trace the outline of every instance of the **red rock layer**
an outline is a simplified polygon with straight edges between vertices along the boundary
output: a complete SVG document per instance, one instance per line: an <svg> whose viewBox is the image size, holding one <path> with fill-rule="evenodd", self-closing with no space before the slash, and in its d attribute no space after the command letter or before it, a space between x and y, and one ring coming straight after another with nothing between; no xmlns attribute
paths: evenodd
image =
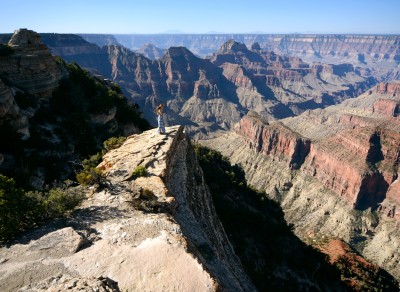
<svg viewBox="0 0 400 292"><path fill-rule="evenodd" d="M374 112L378 112L388 117L398 117L400 113L400 101L396 100L388 99L379 99L374 103L372 111Z"/></svg>
<svg viewBox="0 0 400 292"><path fill-rule="evenodd" d="M333 191L348 201L350 205L357 209L378 208L379 204L385 199L388 188L397 179L397 169L400 159L400 133L392 132L386 129L376 129L366 127L347 130L316 143L311 144L311 142L280 123L267 124L254 115L247 115L236 126L235 131L246 139L250 148L254 149L258 152L271 157L275 161L283 161L288 163L288 167L296 169L302 168L307 174L316 178L328 189ZM399 196L392 192L392 196L396 197L395 201L400 201ZM344 120L348 117L351 124L351 117L345 115Z"/></svg>
<svg viewBox="0 0 400 292"><path fill-rule="evenodd" d="M272 157L278 161L287 161L290 168L297 169L301 166L310 149L310 141L301 137L301 136L295 133L280 123L275 123L271 125L261 121L258 117L254 117L247 115L235 126L235 131L246 139L249 145L249 147L255 149L256 151Z"/></svg>
<svg viewBox="0 0 400 292"><path fill-rule="evenodd" d="M396 96L400 95L400 83L385 83L383 82L376 86L376 93L381 94L387 95Z"/></svg>

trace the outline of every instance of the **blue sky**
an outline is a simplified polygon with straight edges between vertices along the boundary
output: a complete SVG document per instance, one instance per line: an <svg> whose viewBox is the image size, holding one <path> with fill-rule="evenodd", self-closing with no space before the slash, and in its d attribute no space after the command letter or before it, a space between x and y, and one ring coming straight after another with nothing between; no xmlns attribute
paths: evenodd
<svg viewBox="0 0 400 292"><path fill-rule="evenodd" d="M233 33L249 33L254 32L277 33L351 33L374 34L400 34L400 0L263 0L203 0L195 1L165 0L161 1L153 0L130 1L126 0L68 0L64 1L46 0L0 0L1 13L0 24L0 33L9 33L19 28L26 28L40 32L76 33L160 33L177 30L187 33L205 33L210 32Z"/></svg>

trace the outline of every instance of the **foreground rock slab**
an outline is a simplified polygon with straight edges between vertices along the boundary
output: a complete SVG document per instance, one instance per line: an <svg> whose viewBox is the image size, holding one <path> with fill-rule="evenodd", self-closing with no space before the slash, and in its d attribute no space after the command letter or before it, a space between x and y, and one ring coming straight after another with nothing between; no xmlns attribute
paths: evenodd
<svg viewBox="0 0 400 292"><path fill-rule="evenodd" d="M255 290L236 257L217 217L200 168L192 153L189 140L183 132L183 127L167 127L167 135L160 135L153 130L129 137L121 147L106 154L99 168L105 172L107 185L102 189L87 189L87 200L70 218L53 222L21 238L18 243L0 249L0 291L190 291L215 291L219 289L230 291ZM146 168L146 175L141 177L132 175L134 169L139 165Z"/></svg>

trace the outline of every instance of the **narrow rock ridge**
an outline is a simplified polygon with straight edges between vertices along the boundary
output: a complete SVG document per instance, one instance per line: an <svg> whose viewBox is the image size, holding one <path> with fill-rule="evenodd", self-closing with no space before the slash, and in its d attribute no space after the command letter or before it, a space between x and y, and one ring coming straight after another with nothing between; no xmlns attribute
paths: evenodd
<svg viewBox="0 0 400 292"><path fill-rule="evenodd" d="M175 214L175 218L182 229L184 234L197 250L195 254L210 272L213 275L218 279L225 279L221 284L224 288L236 290L238 286L242 290L246 291L255 288L248 284L250 282L246 274L242 270L240 261L235 254L221 223L219 220L212 202L212 197L205 182L202 170L198 163L193 149L190 140L182 131L178 131L177 136L171 146L170 150L167 154L166 165L165 181L168 191L175 199L179 207Z"/></svg>
<svg viewBox="0 0 400 292"><path fill-rule="evenodd" d="M85 284L109 291L182 291L255 291L254 286L243 270L215 213L211 197L189 141L181 126L167 127L167 135L157 134L155 129L129 137L122 146L106 153L99 167L106 177L105 186L101 189L87 188L87 199L70 218L49 224L24 236L15 244L0 249L0 291L7 291L33 291L76 284L75 290ZM139 166L145 167L146 175L136 177L132 172Z"/></svg>

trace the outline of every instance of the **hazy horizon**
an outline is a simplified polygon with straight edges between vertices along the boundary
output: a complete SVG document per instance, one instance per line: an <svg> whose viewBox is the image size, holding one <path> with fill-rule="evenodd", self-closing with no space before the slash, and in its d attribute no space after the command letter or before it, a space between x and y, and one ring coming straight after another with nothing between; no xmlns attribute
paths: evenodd
<svg viewBox="0 0 400 292"><path fill-rule="evenodd" d="M222 0L216 1L206 0L196 3L190 3L178 0L143 2L123 0L111 1L95 0L56 2L48 0L27 1L21 0L8 1L0 0L3 12L0 21L0 27L1 33L11 33L20 28L26 28L42 33L120 34L250 34L254 33L271 34L357 34L396 35L400 34L400 18L397 13L400 9L400 0L382 0L378 2L374 0L330 0L321 2L310 0L298 1L292 0L270 1L255 0L244 5L242 1L232 0Z"/></svg>

